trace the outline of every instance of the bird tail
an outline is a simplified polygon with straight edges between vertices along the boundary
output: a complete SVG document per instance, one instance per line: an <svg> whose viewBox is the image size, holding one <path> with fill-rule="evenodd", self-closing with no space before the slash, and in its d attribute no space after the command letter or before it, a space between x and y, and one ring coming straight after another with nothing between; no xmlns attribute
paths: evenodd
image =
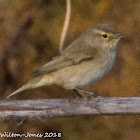
<svg viewBox="0 0 140 140"><path fill-rule="evenodd" d="M15 91L5 98L7 99L14 95L15 95L23 91L30 89L32 89L43 86L48 86L53 84L53 80L54 81L52 76L50 75L43 75L36 77L28 82L28 83L24 85L20 88Z"/></svg>

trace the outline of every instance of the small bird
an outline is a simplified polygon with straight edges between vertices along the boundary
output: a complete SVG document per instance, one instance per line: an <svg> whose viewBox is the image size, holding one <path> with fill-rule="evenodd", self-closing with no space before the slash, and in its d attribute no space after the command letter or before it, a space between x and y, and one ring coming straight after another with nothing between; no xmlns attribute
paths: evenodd
<svg viewBox="0 0 140 140"><path fill-rule="evenodd" d="M17 90L8 96L6 97L8 98L16 94L25 90L32 89L44 86L48 86L54 84L60 85L66 89L75 89L89 85L95 83L105 76L110 70L112 67L116 58L117 48L118 41L122 38L124 38L124 36L118 33L118 32L115 28L108 24L98 24L93 27L88 29L77 39L66 48L59 56L52 59L52 60L36 71L34 73L34 78Z"/></svg>

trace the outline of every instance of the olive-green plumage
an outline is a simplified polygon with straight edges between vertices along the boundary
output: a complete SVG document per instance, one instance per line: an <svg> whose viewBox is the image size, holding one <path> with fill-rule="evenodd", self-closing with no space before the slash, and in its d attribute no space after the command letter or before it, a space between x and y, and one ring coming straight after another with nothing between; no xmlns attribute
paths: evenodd
<svg viewBox="0 0 140 140"><path fill-rule="evenodd" d="M124 37L118 33L111 25L105 24L99 24L84 32L79 38L72 43L64 50L60 56L56 57L49 62L47 63L41 68L35 72L34 73L34 78L25 85L8 96L9 97L14 95L22 91L29 89L56 84L60 85L65 88L68 89L73 89L85 86L96 82L106 75L112 67L116 57L117 49L117 44L120 39Z"/></svg>

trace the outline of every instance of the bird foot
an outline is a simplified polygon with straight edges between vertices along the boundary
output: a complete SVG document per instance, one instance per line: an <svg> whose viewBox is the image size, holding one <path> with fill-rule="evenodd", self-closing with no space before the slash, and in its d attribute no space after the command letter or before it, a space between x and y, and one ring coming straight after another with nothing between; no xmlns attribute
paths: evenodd
<svg viewBox="0 0 140 140"><path fill-rule="evenodd" d="M104 97L99 95L99 94L87 91L77 88L74 89L74 90L80 98L83 98L85 96L82 96L80 92L85 93L91 95L87 97L92 98L99 98Z"/></svg>

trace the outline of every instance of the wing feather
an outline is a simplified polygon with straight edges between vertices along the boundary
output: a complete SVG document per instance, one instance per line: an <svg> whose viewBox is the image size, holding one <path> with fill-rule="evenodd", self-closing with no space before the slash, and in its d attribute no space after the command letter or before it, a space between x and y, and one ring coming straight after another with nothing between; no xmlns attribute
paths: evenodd
<svg viewBox="0 0 140 140"><path fill-rule="evenodd" d="M42 67L33 73L34 76L36 76L47 73L53 72L64 68L70 66L79 64L85 61L89 61L89 60L94 58L95 55L96 57L97 52L97 48L93 48L92 46L85 46L83 42L82 44L80 41L80 45L78 42L75 42L73 43L65 49L61 55L62 56L59 56L53 59L49 62L47 63Z"/></svg>

